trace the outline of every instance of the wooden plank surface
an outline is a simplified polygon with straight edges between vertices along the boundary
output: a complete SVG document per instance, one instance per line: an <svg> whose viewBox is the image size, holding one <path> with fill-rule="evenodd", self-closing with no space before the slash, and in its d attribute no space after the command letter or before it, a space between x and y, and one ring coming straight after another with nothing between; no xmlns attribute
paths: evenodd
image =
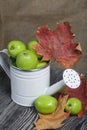
<svg viewBox="0 0 87 130"><path fill-rule="evenodd" d="M38 118L37 112L36 111L34 107L24 107L19 105L15 103L11 100L11 95L10 80L7 76L4 71L1 71L0 74L0 130L35 130L34 123ZM86 114L83 118L79 119L75 116L74 117L70 117L69 119L65 121L65 123L62 128L58 129L59 130L87 130L87 118ZM61 79L62 70L58 70L56 67L51 69L51 84Z"/></svg>
<svg viewBox="0 0 87 130"><path fill-rule="evenodd" d="M1 73L0 78L0 130L31 130L29 129L33 130L34 128L33 122L38 119L37 113L34 107L24 107L17 104L12 101L10 96L11 94L10 89L11 91L10 86L10 81L6 74L4 73L5 72ZM2 75L2 78L1 76Z"/></svg>

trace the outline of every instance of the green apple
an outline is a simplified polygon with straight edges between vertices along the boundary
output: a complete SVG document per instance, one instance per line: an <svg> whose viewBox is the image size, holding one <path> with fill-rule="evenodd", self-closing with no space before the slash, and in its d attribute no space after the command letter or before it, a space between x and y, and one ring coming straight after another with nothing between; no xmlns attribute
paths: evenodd
<svg viewBox="0 0 87 130"><path fill-rule="evenodd" d="M35 48L34 50L33 45L37 44L39 43L35 40L31 41L30 41L27 46L29 50L31 50L35 52Z"/></svg>
<svg viewBox="0 0 87 130"><path fill-rule="evenodd" d="M36 68L38 62L38 58L37 57L33 52L29 50L26 50L21 52L17 55L16 62L16 66L21 69L24 70L31 70Z"/></svg>
<svg viewBox="0 0 87 130"><path fill-rule="evenodd" d="M39 113L48 114L54 112L57 107L58 103L57 99L51 96L43 95L40 96L35 100L34 105L36 109Z"/></svg>
<svg viewBox="0 0 87 130"><path fill-rule="evenodd" d="M26 46L25 45L22 41L14 40L9 42L7 47L8 51L8 52L10 55L11 56L14 58L16 58L17 55L21 52L25 50L26 50Z"/></svg>
<svg viewBox="0 0 87 130"><path fill-rule="evenodd" d="M38 44L40 43L36 40L34 40L30 41L27 45L27 48L35 53L39 59L43 56L37 54L35 48L34 50L34 45Z"/></svg>
<svg viewBox="0 0 87 130"><path fill-rule="evenodd" d="M47 64L47 62L43 62L45 61L41 62L38 62L38 63L36 67L37 68L41 68L46 66Z"/></svg>
<svg viewBox="0 0 87 130"><path fill-rule="evenodd" d="M73 115L77 115L82 109L82 105L81 101L77 98L71 97L73 98L69 98L67 101L65 109L66 111L71 113Z"/></svg>

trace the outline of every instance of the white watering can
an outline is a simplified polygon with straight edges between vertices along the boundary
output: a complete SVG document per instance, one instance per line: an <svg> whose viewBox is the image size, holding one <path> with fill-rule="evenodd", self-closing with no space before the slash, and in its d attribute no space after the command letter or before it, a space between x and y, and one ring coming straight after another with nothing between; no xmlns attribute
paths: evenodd
<svg viewBox="0 0 87 130"><path fill-rule="evenodd" d="M20 105L25 106L33 106L33 103L36 98L41 95L52 95L59 91L66 85L69 87L74 88L75 88L79 87L80 83L80 78L78 74L75 70L71 69L66 69L63 73L63 79L56 83L50 86L50 64L47 65L47 66L40 69L37 69L29 71L24 71L16 67L9 63L9 59L7 64L2 54L3 53L4 53L9 56L7 49L2 49L4 50L0 51L0 64L8 76L11 80L11 97L14 102Z"/></svg>

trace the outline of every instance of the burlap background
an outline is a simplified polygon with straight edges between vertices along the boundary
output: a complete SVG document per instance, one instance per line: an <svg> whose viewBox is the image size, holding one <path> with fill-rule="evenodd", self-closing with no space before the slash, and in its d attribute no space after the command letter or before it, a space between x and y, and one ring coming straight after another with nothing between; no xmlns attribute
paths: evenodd
<svg viewBox="0 0 87 130"><path fill-rule="evenodd" d="M48 24L51 28L55 28L57 22L60 22L69 21L72 27L72 31L76 34L76 41L80 41L83 51L83 56L79 63L74 67L77 71L87 73L87 31L87 0L0 0L0 50L7 47L8 42L15 39L24 41L27 44L28 41L35 39L35 35L34 34L37 29L37 27L41 25Z"/></svg>

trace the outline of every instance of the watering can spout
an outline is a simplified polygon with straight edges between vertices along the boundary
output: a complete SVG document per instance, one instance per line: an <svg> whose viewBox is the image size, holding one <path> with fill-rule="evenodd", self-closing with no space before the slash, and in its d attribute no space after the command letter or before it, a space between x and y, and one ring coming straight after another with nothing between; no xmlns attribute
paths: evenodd
<svg viewBox="0 0 87 130"><path fill-rule="evenodd" d="M62 80L52 85L48 88L47 89L45 93L45 95L52 95L61 90L65 85L65 84L64 80Z"/></svg>
<svg viewBox="0 0 87 130"><path fill-rule="evenodd" d="M46 95L52 95L56 93L61 90L64 86L67 86L74 89L79 87L81 82L80 83L80 79L79 75L75 70L71 69L66 69L63 73L63 79L60 81L54 84L48 88L47 89L45 92Z"/></svg>

